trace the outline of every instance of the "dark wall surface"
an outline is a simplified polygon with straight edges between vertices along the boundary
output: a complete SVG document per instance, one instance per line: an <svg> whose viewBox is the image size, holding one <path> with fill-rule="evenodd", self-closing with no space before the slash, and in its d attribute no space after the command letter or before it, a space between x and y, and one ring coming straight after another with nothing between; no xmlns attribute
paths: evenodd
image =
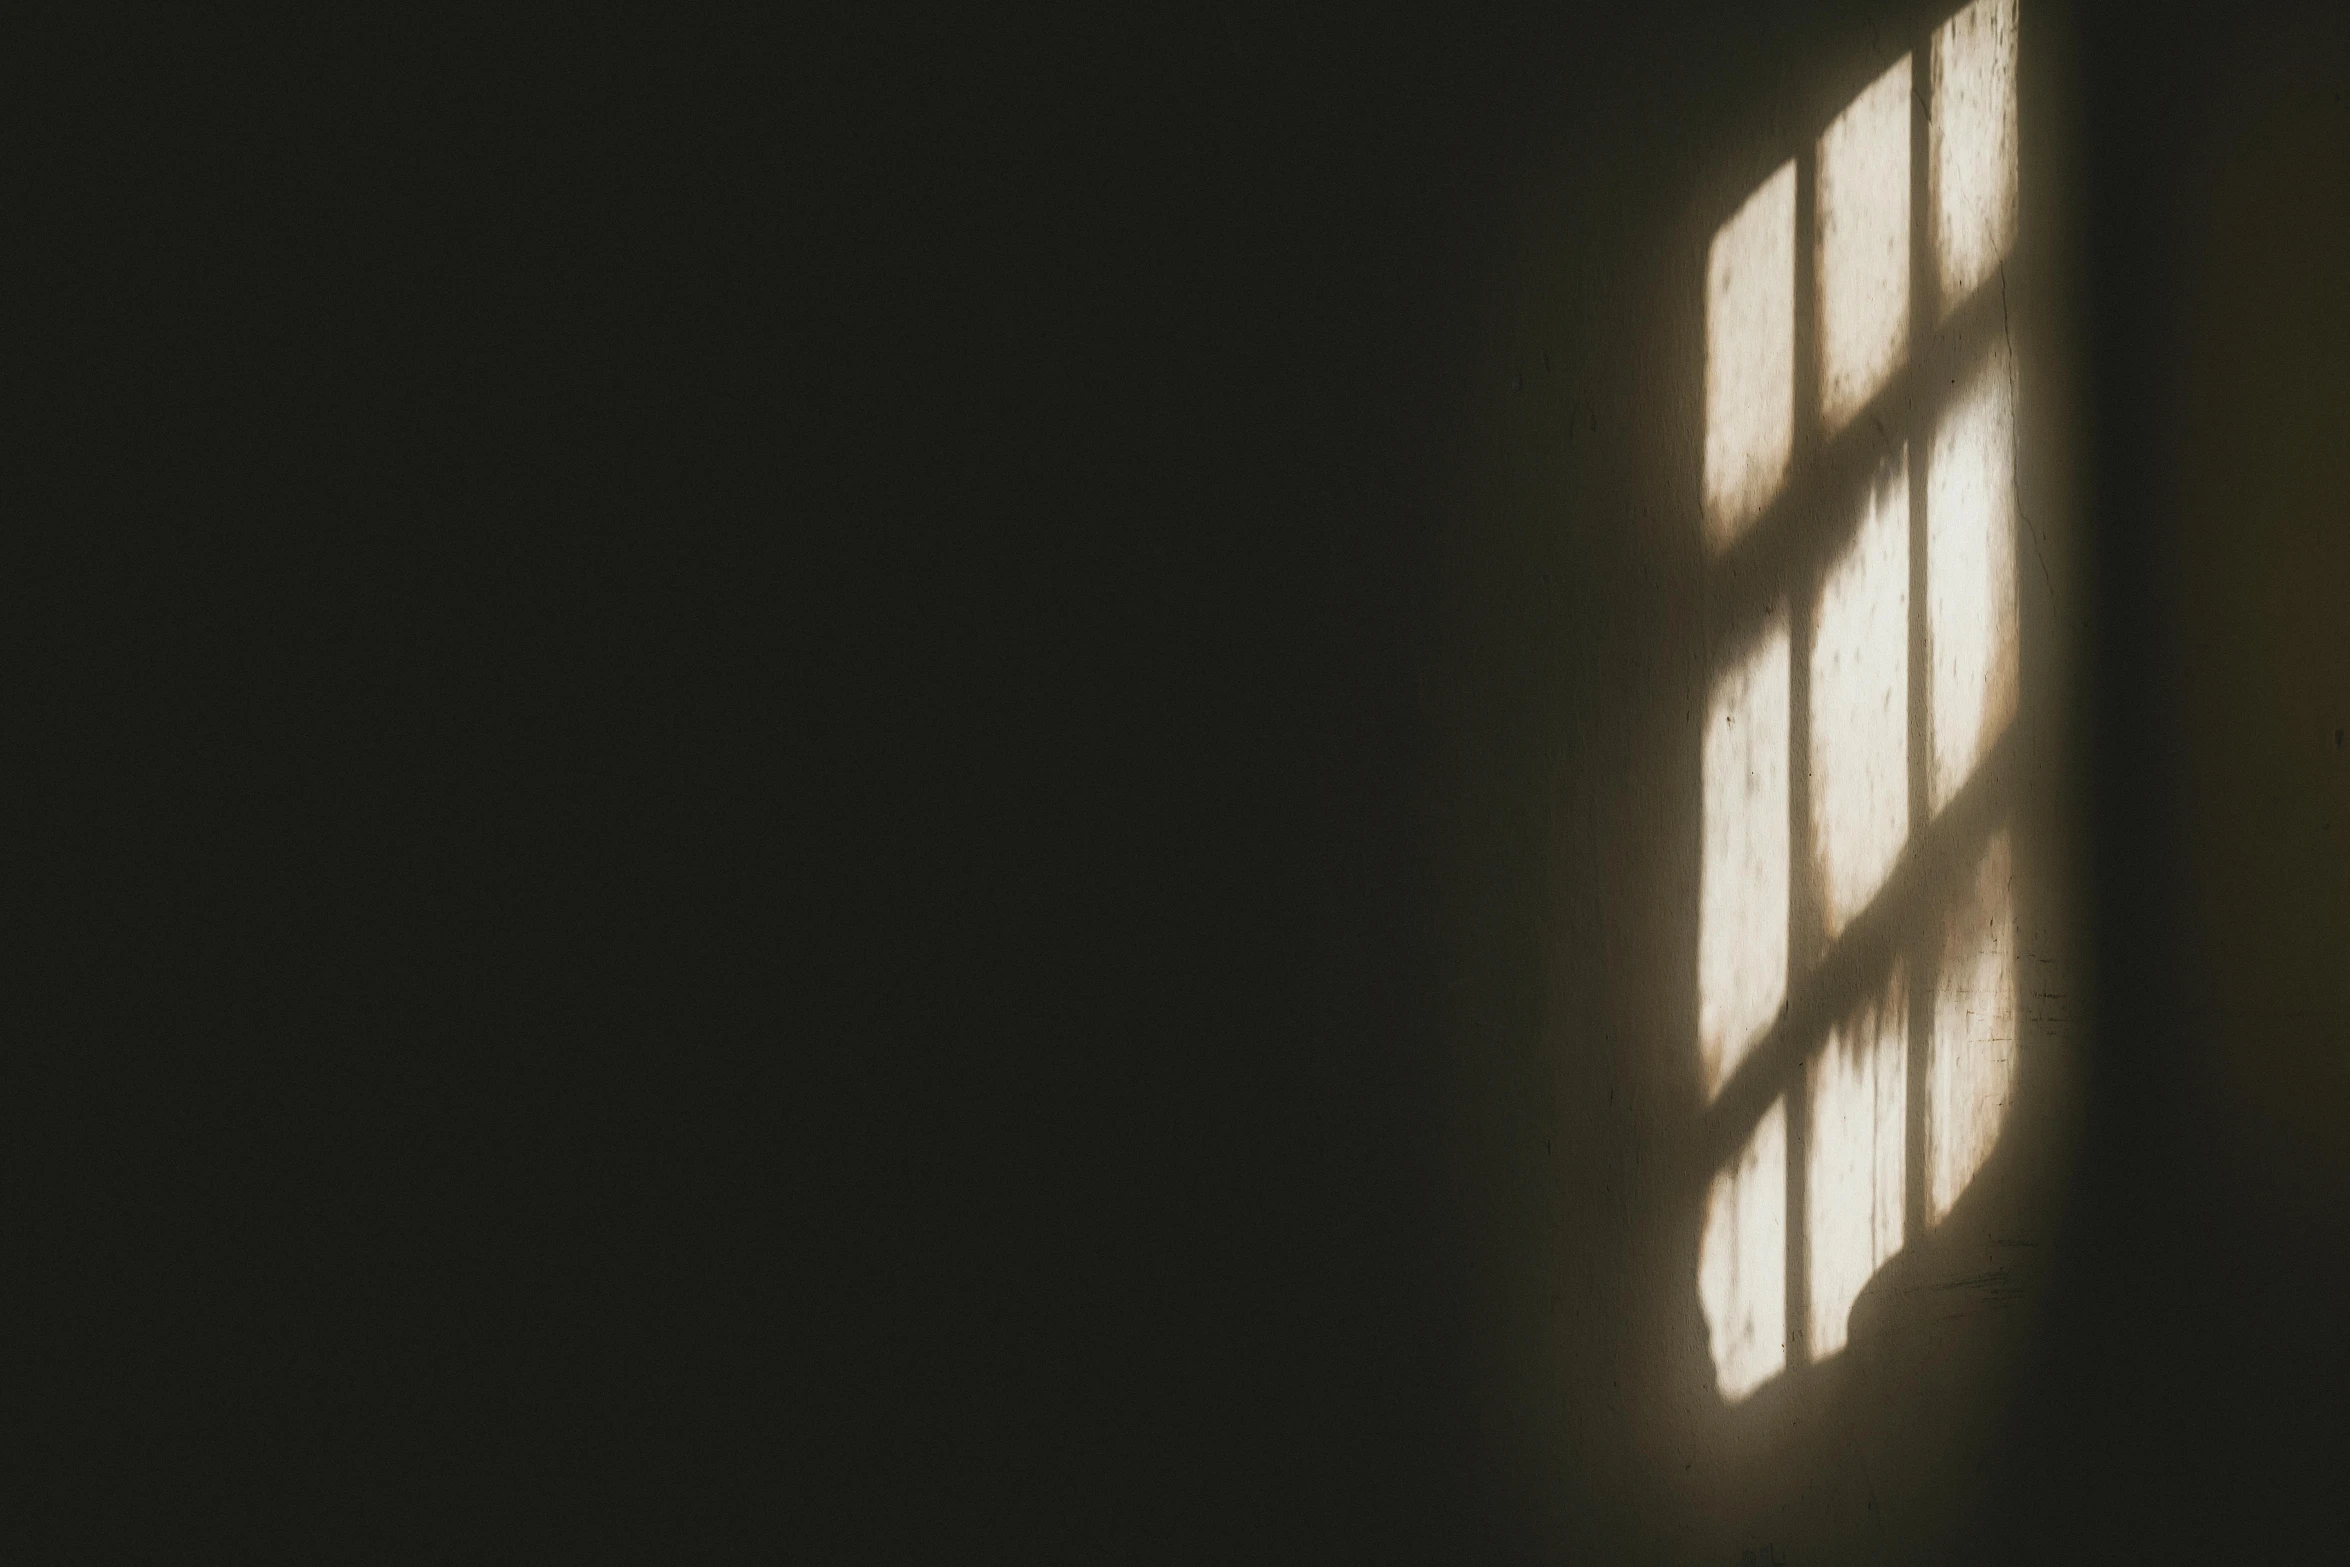
<svg viewBox="0 0 2350 1567"><path fill-rule="evenodd" d="M1057 39L999 70L1036 93L949 187L970 224L1022 222L968 323L974 361L1019 376L987 409L993 524L962 543L1023 624L982 753L1020 781L972 892L979 955L1051 954L969 1114L1042 1150L985 1190L1018 1236L924 1279L987 1304L943 1353L981 1370L938 1447L980 1516L1018 1536L1155 1552L1547 1560L2039 1560L2330 1538L2343 1373L2329 1322L2341 1254L2344 902L2339 431L2340 29L2260 8L2222 21L2026 5L2026 245L2015 281L2040 395L2027 464L2047 535L2026 558L2035 847L2046 897L2024 945L2063 964L2037 1015L2041 1097L2019 1112L1981 1217L1937 1254L1945 1272L2013 1279L2017 1308L1855 1349L1877 1382L1809 1410L1781 1445L1724 1433L1686 1369L1695 1311L1664 1224L1679 1102L1666 990L1687 928L1657 888L1690 871L1671 770L1694 667L1674 627L1693 560L1672 505L1692 337L1678 285L1704 189L1940 13L1854 5L1757 14L1666 5L1625 17L1280 13ZM1683 1359L1652 1347L1678 1311Z"/></svg>
<svg viewBox="0 0 2350 1567"><path fill-rule="evenodd" d="M2321 1475L2345 1441L2340 1344L2319 1302L2342 1292L2345 929L2344 764L2338 714L2350 696L2338 589L2345 579L2339 442L2344 305L2328 284L2350 244L2341 195L2350 160L2340 21L2257 10L2209 33L2119 26L2087 121L2101 171L2089 312L2096 341L2100 671L2090 729L2098 859L2096 940L2105 1006L2084 1195L2099 1211L2072 1330L2051 1344L2070 1451L2101 1447L2096 1492L2140 1529L2315 1549L2340 1516ZM2045 1517L2095 1517L2042 1478Z"/></svg>
<svg viewBox="0 0 2350 1567"><path fill-rule="evenodd" d="M25 484L26 531L62 548L14 578L32 759L20 861L64 888L32 925L8 1167L30 1219L9 1265L56 1294L24 1341L60 1412L18 1430L75 1481L37 1488L50 1559L124 1556L130 1535L402 1558L578 1530L637 1553L892 1559L1970 1562L2324 1554L2339 1533L2350 1128L2350 518L2350 117L2342 24L2271 6L2196 17L2024 0L2025 229L2009 282L2028 373L2026 947L2055 966L2014 1121L1977 1197L1858 1320L1843 1382L1740 1422L1714 1400L1693 1291L1688 996L1696 551L1689 507L1701 246L1724 201L1942 14L1910 3L1640 6L832 19L789 39L742 25L376 21L292 31L106 14L66 87L92 129L26 107L5 155L49 217L25 376L75 428L64 476ZM1893 1286L1996 1272L2013 1304L1941 1324Z"/></svg>

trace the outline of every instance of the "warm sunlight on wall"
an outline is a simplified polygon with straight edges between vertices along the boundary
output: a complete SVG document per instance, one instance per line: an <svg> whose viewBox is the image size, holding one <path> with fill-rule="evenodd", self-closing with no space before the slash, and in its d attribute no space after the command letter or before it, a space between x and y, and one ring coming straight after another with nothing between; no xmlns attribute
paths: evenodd
<svg viewBox="0 0 2350 1567"><path fill-rule="evenodd" d="M1706 254L1702 535L1734 611L1713 651L1703 735L1696 990L1699 1075L1712 1148L1740 1150L1711 1174L1697 1277L1721 1394L1733 1403L1776 1376L1843 1349L1853 1305L1876 1272L1956 1205L1996 1147L2016 1078L2013 861L1998 753L2020 696L2016 528L2017 379L2000 273L2015 241L2018 173L2016 0L1976 0L1876 77L1718 226ZM1911 133L1919 94L1927 95L1924 146ZM1812 310L1795 309L1808 277Z"/></svg>
<svg viewBox="0 0 2350 1567"><path fill-rule="evenodd" d="M1934 243L1944 316L1987 281L2012 244L2016 223L2018 176L2018 136L2016 82L2017 13L2015 0L1977 0L1938 29L1933 39L1928 172Z"/></svg>
<svg viewBox="0 0 2350 1567"><path fill-rule="evenodd" d="M1965 781L2013 712L2017 696L2017 640L2014 549L2013 384L2003 341L1995 344L1935 430L1927 484L1928 626L1933 744L1931 808L1939 810Z"/></svg>
<svg viewBox="0 0 2350 1567"><path fill-rule="evenodd" d="M1795 167L1790 162L1765 182L1716 236L1707 262L1706 438L1703 483L1708 542L1718 549L1733 540L1775 495L1784 477L1791 448Z"/></svg>
<svg viewBox="0 0 2350 1567"><path fill-rule="evenodd" d="M1830 1033L1827 1045L1809 1064L1810 1140L1806 1207L1810 1255L1810 1349L1816 1358L1844 1345L1848 1312L1861 1289L1903 1242L1908 1032L1906 974L1896 965L1885 988Z"/></svg>
<svg viewBox="0 0 2350 1567"><path fill-rule="evenodd" d="M1826 933L1835 936L1875 895L1908 836L1908 659L1910 502L1906 449L1865 497L1862 523L1827 573L1821 588L1811 661L1811 792L1813 835L1821 875Z"/></svg>
<svg viewBox="0 0 2350 1567"><path fill-rule="evenodd" d="M1732 1398L1742 1397L1780 1370L1785 1359L1786 1160L1785 1111L1776 1103L1759 1122L1738 1160L1714 1177L1700 1258L1699 1288L1710 1330L1713 1356L1723 1391Z"/></svg>
<svg viewBox="0 0 2350 1567"><path fill-rule="evenodd" d="M1992 838L1961 900L1947 919L1935 992L1928 1097L1929 1222L1946 1215L1991 1152L2003 1120L2014 1073L2017 1020L2013 934L2011 853L2007 833Z"/></svg>
<svg viewBox="0 0 2350 1567"><path fill-rule="evenodd" d="M1907 345L1910 305L1910 194L1912 63L1907 54L1850 104L1820 139L1818 154L1818 233L1816 266L1824 423L1830 434L1841 429L1884 385Z"/></svg>
<svg viewBox="0 0 2350 1567"><path fill-rule="evenodd" d="M1700 907L1699 1042L1706 1092L1711 1098L1772 1021L1785 994L1789 855L1789 641L1784 608L1773 612L1755 648L1715 683L1703 745L1704 845Z"/></svg>

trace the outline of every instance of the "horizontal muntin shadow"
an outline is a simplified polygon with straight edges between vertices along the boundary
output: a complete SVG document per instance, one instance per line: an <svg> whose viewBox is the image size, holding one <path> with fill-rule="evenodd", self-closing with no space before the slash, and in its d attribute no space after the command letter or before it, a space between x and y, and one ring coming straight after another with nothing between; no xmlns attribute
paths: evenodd
<svg viewBox="0 0 2350 1567"><path fill-rule="evenodd" d="M1904 443L1911 447L1912 483L1921 482L1922 447L1934 434L1929 420L1946 411L1948 394L1985 363L2008 332L2007 307L1996 282L1980 289L1953 314L1922 353L1914 352L1836 436L1799 450L1787 482L1742 534L1706 565L1705 633L1713 668L1745 654L1791 586L1816 580L1860 528L1866 509L1859 503L1882 463L1897 458Z"/></svg>
<svg viewBox="0 0 2350 1567"><path fill-rule="evenodd" d="M1777 1097L1800 1079L1802 1060L1852 1008L1883 984L1900 955L1929 929L1987 842L2006 823L2014 795L2013 777L2019 765L2015 725L2010 724L1993 744L1969 780L1935 818L1914 830L1882 887L1804 980L1800 996L1786 1005L1763 1037L1748 1051L1702 1115L1697 1151L1690 1175L1696 1201L1702 1205L1714 1174L1738 1157L1746 1138Z"/></svg>

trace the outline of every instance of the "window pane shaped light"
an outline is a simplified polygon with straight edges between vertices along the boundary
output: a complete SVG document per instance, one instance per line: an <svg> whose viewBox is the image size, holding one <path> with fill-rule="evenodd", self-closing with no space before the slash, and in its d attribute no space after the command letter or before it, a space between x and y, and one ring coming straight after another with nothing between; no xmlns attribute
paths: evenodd
<svg viewBox="0 0 2350 1567"><path fill-rule="evenodd" d="M1789 722L1790 646L1786 608L1776 607L1754 649L1715 683L1703 745L1703 809L1699 949L1699 1036L1705 1095L1710 1100L1775 1018L1785 993L1789 878Z"/></svg>
<svg viewBox="0 0 2350 1567"><path fill-rule="evenodd" d="M1877 478L1865 500L1862 524L1830 568L1822 585L1811 657L1810 785L1813 834L1818 853L1827 935L1834 936L1873 896L1899 854L1908 833L1908 733L1909 493L1906 450Z"/></svg>
<svg viewBox="0 0 2350 1567"><path fill-rule="evenodd" d="M1839 431L1881 387L1900 361L1906 342L1909 317L1912 65L1906 54L1848 106L1819 140L1816 274L1823 420L1829 433Z"/></svg>
<svg viewBox="0 0 2350 1567"><path fill-rule="evenodd" d="M2008 252L2016 230L2018 154L2016 72L2017 14L2015 0L1977 0L1938 29L1932 43L1928 180L1942 315L1946 315L1985 282Z"/></svg>
<svg viewBox="0 0 2350 1567"><path fill-rule="evenodd" d="M1699 1296L1707 1321L1718 1386L1726 1398L1736 1402L1780 1370L1785 1362L1786 1148L1784 1099L1764 1114L1738 1159L1712 1179L1700 1258Z"/></svg>
<svg viewBox="0 0 2350 1567"><path fill-rule="evenodd" d="M1867 1281L1903 1244L1907 1070L1907 980L1897 963L1885 988L1830 1033L1826 1047L1808 1064L1811 1117L1806 1190L1807 1230L1810 1258L1810 1354L1818 1360L1844 1347L1850 1309Z"/></svg>
<svg viewBox="0 0 2350 1567"><path fill-rule="evenodd" d="M1933 438L1927 487L1927 637L1930 657L1931 808L1939 811L1964 783L2015 711L2018 683L2017 610L2015 563L2014 393L2005 346L1998 343L1945 411Z"/></svg>
<svg viewBox="0 0 2350 1567"><path fill-rule="evenodd" d="M1786 473L1792 437L1795 168L1790 161L1765 182L1714 236L1708 259L1706 305L1706 389L1703 488L1707 541L1716 551L1732 542L1777 493Z"/></svg>
<svg viewBox="0 0 2350 1567"><path fill-rule="evenodd" d="M1996 1145L2013 1082L2017 1031L2010 845L2007 832L1993 837L1946 925L1935 994L1928 1083L1928 1222L1939 1221L1957 1200Z"/></svg>

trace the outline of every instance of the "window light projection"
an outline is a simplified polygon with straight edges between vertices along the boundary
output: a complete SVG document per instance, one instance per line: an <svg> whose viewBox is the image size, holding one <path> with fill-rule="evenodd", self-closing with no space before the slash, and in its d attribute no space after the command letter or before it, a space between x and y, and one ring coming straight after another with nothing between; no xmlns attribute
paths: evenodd
<svg viewBox="0 0 2350 1567"><path fill-rule="evenodd" d="M1935 989L1929 1062L1927 1150L1929 1222L1945 1216L1991 1152L2003 1121L2014 1074L2017 1026L2010 843L2004 832L1991 839L1962 898L1947 919Z"/></svg>
<svg viewBox="0 0 2350 1567"><path fill-rule="evenodd" d="M1795 168L1791 162L1781 167L1715 236L1708 260L1706 303L1707 356L1704 497L1708 542L1717 549L1731 542L1776 494L1786 474L1792 433Z"/></svg>
<svg viewBox="0 0 2350 1567"><path fill-rule="evenodd" d="M2018 1075L2012 769L1987 769L2021 702L2017 529L2017 365L2003 309L1962 308L1996 277L2016 241L2018 157L2015 0L1976 0L1860 91L1720 223L1705 254L1705 398L1699 518L1720 608L1701 737L1696 1042L1707 1146L1736 1152L1710 1172L1696 1280L1721 1395L1732 1403L1847 1346L1852 1309L1874 1275L1951 1212L1995 1150ZM1795 311L1798 236L1809 239L1810 310ZM1796 366L1819 368L1819 398L1794 399ZM1911 133L1918 93L1928 94L1924 138ZM1751 533L1758 548L1724 562L1723 549ZM1912 299L1912 277L1938 297Z"/></svg>
<svg viewBox="0 0 2350 1567"><path fill-rule="evenodd" d="M1819 141L1816 275L1823 419L1828 432L1840 430L1888 380L1906 346L1910 300L1910 141L1913 65L1906 54L1841 113Z"/></svg>
<svg viewBox="0 0 2350 1567"><path fill-rule="evenodd" d="M2015 579L2014 400L2005 346L1997 341L1947 410L1934 433L1927 489L1927 631L1931 677L1932 750L1931 805L1937 811L1955 794L2013 713L2017 698L2017 608Z"/></svg>
<svg viewBox="0 0 2350 1567"><path fill-rule="evenodd" d="M1908 833L1908 739L1909 489L1906 447L1865 497L1861 524L1822 582L1811 656L1810 773L1812 824L1827 934L1834 936L1875 894L1902 848Z"/></svg>
<svg viewBox="0 0 2350 1567"><path fill-rule="evenodd" d="M1706 1093L1711 1097L1773 1020L1784 997L1787 959L1789 859L1789 637L1785 607L1774 609L1756 646L1714 685L1703 749L1703 842L1699 956L1699 1034Z"/></svg>
<svg viewBox="0 0 2350 1567"><path fill-rule="evenodd" d="M1784 1101L1776 1101L1762 1117L1739 1157L1712 1180L1701 1250L1699 1291L1721 1389L1731 1399L1742 1398L1782 1369L1785 1362L1786 1148Z"/></svg>
<svg viewBox="0 0 2350 1567"><path fill-rule="evenodd" d="M2016 226L2018 155L2016 74L2017 0L1977 0L1938 29L1933 40L1928 173L1934 244L1944 316L1985 282L2010 249Z"/></svg>
<svg viewBox="0 0 2350 1567"><path fill-rule="evenodd" d="M1867 1282L1903 1243L1908 1045L1907 979L1897 962L1884 989L1829 1034L1827 1044L1809 1063L1810 1114L1805 1217L1810 1256L1809 1347L1816 1359L1844 1346L1849 1309Z"/></svg>

